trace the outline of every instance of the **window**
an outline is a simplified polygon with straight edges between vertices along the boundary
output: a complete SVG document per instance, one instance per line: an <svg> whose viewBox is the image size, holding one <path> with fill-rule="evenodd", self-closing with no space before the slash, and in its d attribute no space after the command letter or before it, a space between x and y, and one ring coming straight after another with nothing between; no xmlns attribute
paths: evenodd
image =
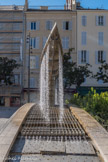
<svg viewBox="0 0 108 162"><path fill-rule="evenodd" d="M106 21L106 17L104 16L96 16L96 25L99 26L105 26Z"/></svg>
<svg viewBox="0 0 108 162"><path fill-rule="evenodd" d="M63 30L72 30L72 21L64 21L63 24Z"/></svg>
<svg viewBox="0 0 108 162"><path fill-rule="evenodd" d="M43 37L43 47L44 47L47 40L47 37Z"/></svg>
<svg viewBox="0 0 108 162"><path fill-rule="evenodd" d="M103 26L104 22L104 17L103 16L99 16L98 19L98 25Z"/></svg>
<svg viewBox="0 0 108 162"><path fill-rule="evenodd" d="M86 26L87 24L87 16L82 16L82 26Z"/></svg>
<svg viewBox="0 0 108 162"><path fill-rule="evenodd" d="M34 42L36 42L35 38L30 38L30 45L33 49L34 48L36 47L36 43Z"/></svg>
<svg viewBox="0 0 108 162"><path fill-rule="evenodd" d="M100 64L103 60L103 51L98 51L98 62L100 62Z"/></svg>
<svg viewBox="0 0 108 162"><path fill-rule="evenodd" d="M35 78L30 78L30 88L35 88Z"/></svg>
<svg viewBox="0 0 108 162"><path fill-rule="evenodd" d="M36 30L36 22L31 22L31 30Z"/></svg>
<svg viewBox="0 0 108 162"><path fill-rule="evenodd" d="M36 38L31 38L30 41L30 46L33 48L39 49L39 37L34 37Z"/></svg>
<svg viewBox="0 0 108 162"><path fill-rule="evenodd" d="M39 37L34 38L36 39L36 49L39 49Z"/></svg>
<svg viewBox="0 0 108 162"><path fill-rule="evenodd" d="M62 39L62 43L63 49L68 49L69 47L69 37L63 37Z"/></svg>
<svg viewBox="0 0 108 162"><path fill-rule="evenodd" d="M82 63L86 63L86 51L84 50L85 51L81 51L81 61Z"/></svg>
<svg viewBox="0 0 108 162"><path fill-rule="evenodd" d="M30 56L30 69L35 69L35 63L36 65L35 60L35 56Z"/></svg>
<svg viewBox="0 0 108 162"><path fill-rule="evenodd" d="M103 32L99 32L98 35L98 43L99 45L103 45L104 40L104 36Z"/></svg>
<svg viewBox="0 0 108 162"><path fill-rule="evenodd" d="M106 61L106 52L101 50L100 51L96 51L95 54L95 60L96 64L98 64L104 61Z"/></svg>
<svg viewBox="0 0 108 162"><path fill-rule="evenodd" d="M38 55L36 56L30 56L30 69L39 69L39 56Z"/></svg>
<svg viewBox="0 0 108 162"><path fill-rule="evenodd" d="M51 30L52 28L52 21L46 21L46 30Z"/></svg>
<svg viewBox="0 0 108 162"><path fill-rule="evenodd" d="M19 74L15 74L14 77L14 83L15 85L19 85L20 83L20 75Z"/></svg>
<svg viewBox="0 0 108 162"><path fill-rule="evenodd" d="M39 56L37 54L36 59L36 69L39 69Z"/></svg>
<svg viewBox="0 0 108 162"><path fill-rule="evenodd" d="M83 50L81 51L79 51L78 54L78 63L81 64L89 63L89 51Z"/></svg>
<svg viewBox="0 0 108 162"><path fill-rule="evenodd" d="M34 22L31 22L31 24L30 29L33 30L39 30L40 22L38 21Z"/></svg>
<svg viewBox="0 0 108 162"><path fill-rule="evenodd" d="M86 34L87 36L86 32L82 32L81 37L81 43L82 45L86 45L86 41L87 43L86 39L87 40L86 36L87 38Z"/></svg>

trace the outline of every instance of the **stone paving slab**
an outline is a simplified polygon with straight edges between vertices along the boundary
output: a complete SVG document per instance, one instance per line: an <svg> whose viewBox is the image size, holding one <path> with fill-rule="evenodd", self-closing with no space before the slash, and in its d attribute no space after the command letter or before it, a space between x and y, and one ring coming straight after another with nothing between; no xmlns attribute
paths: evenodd
<svg viewBox="0 0 108 162"><path fill-rule="evenodd" d="M34 155L30 154L32 155L28 154L30 155L18 155L10 157L15 159L15 162L20 162L18 161L23 162L99 162L99 161L98 157L92 156L81 156L67 155L68 156L58 155L59 156L55 155L39 155L41 154ZM9 162L13 162L14 161L10 159Z"/></svg>
<svg viewBox="0 0 108 162"><path fill-rule="evenodd" d="M87 141L68 141L64 144L66 144L66 153L79 154L86 154L84 155L89 154L90 156L90 154L94 155L93 154L95 155L95 151L91 143Z"/></svg>
<svg viewBox="0 0 108 162"><path fill-rule="evenodd" d="M88 135L91 139L93 141L94 145L98 151L99 151L102 158L103 158L104 162L108 162L108 133L94 118L89 114L85 111L79 108L74 107L70 107L70 108L72 112L79 121L84 128Z"/></svg>
<svg viewBox="0 0 108 162"><path fill-rule="evenodd" d="M31 107L35 105L34 103L29 103L24 105L20 108L19 108L15 114L15 115L12 116L9 122L6 127L2 132L0 135L0 162L4 162L8 155L13 144L14 143L17 136L19 132L21 126L26 116L31 108Z"/></svg>

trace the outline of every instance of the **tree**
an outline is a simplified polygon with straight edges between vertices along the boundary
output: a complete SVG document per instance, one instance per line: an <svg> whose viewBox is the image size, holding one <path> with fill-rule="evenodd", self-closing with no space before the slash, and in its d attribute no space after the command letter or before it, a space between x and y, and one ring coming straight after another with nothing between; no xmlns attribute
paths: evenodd
<svg viewBox="0 0 108 162"><path fill-rule="evenodd" d="M94 74L94 78L98 79L97 80L97 81L101 80L105 83L108 83L108 62L107 64L104 60L104 62L102 62L100 68L99 66L99 70L96 74L95 76Z"/></svg>
<svg viewBox="0 0 108 162"><path fill-rule="evenodd" d="M16 63L16 60L10 59L9 59L6 57L0 57L0 84L3 80L4 84L8 85L12 84L13 71L14 69L19 67L20 65Z"/></svg>
<svg viewBox="0 0 108 162"><path fill-rule="evenodd" d="M76 87L79 88L81 84L86 80L84 79L88 77L93 73L88 69L90 66L91 65L87 64L84 66L77 66L77 64L75 62L71 61L71 53L72 49L68 49L70 50L68 52L64 54L63 63L63 68L64 82L64 86L65 88L69 88L73 85L74 85L78 86Z"/></svg>

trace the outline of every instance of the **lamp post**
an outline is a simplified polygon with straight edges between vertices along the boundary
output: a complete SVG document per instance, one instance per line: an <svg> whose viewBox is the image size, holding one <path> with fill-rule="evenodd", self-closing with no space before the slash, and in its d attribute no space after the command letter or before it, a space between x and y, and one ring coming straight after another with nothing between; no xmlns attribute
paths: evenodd
<svg viewBox="0 0 108 162"><path fill-rule="evenodd" d="M30 53L32 53L31 48L32 50L31 42L30 44L30 40L31 36L30 38L30 32L29 35L27 37L27 43L29 44L29 48L28 59L28 104L30 101Z"/></svg>

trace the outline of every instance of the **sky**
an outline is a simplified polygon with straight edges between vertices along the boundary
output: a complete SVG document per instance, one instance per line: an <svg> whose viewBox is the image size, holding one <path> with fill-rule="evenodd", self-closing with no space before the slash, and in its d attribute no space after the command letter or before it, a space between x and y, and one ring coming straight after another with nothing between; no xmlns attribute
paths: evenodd
<svg viewBox="0 0 108 162"><path fill-rule="evenodd" d="M86 8L95 8L108 9L108 0L80 0L82 6ZM61 6L65 4L66 0L27 0L29 1L29 5L32 6L39 6L43 5L54 6L59 5ZM13 4L18 5L24 5L25 0L0 0L0 5L15 5Z"/></svg>

